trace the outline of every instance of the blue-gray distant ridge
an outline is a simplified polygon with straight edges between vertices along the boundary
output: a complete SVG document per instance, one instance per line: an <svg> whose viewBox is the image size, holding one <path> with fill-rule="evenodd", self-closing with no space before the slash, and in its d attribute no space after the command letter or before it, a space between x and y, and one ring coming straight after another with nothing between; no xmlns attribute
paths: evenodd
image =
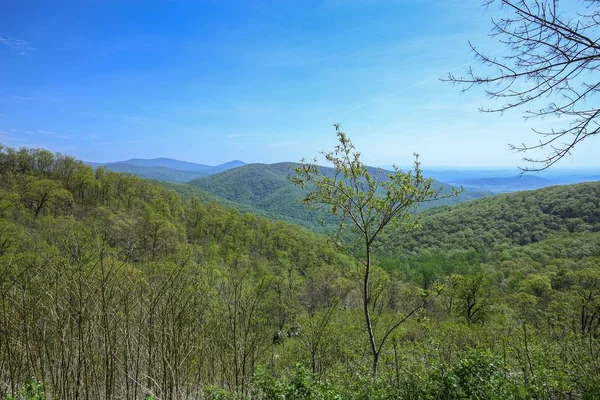
<svg viewBox="0 0 600 400"><path fill-rule="evenodd" d="M85 163L95 168L102 166L116 172L127 173L133 174L143 178L166 182L183 183L229 170L235 168L246 165L243 161L235 160L214 166L166 158L143 159L137 158L133 158L127 160L107 163L87 162Z"/></svg>

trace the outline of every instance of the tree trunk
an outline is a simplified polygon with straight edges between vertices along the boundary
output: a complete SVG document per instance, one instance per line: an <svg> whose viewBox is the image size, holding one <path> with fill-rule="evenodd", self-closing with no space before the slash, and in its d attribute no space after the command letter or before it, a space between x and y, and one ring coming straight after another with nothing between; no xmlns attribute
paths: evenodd
<svg viewBox="0 0 600 400"><path fill-rule="evenodd" d="M372 368L374 381L377 377L377 373L379 357L379 352L375 340L371 319L369 308L370 299L369 294L369 282L371 261L370 244L367 237L366 242L366 252L365 273L363 283L363 307L365 319L373 360L373 364Z"/></svg>

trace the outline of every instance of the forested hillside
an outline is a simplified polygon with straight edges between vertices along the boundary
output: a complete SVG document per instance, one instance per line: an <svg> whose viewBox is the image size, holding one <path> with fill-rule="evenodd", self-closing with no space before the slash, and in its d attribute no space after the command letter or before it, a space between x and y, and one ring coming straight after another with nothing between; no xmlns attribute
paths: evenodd
<svg viewBox="0 0 600 400"><path fill-rule="evenodd" d="M0 392L4 398L115 399L533 399L594 399L600 397L600 279L599 184L583 184L490 198L424 212L422 232L388 235L376 250L372 282L374 329L381 331L399 318L405 320L383 349L379 378L372 380L361 306L361 265L323 238L295 225L274 221L175 191L134 176L88 166L68 156L39 150L0 148Z"/></svg>
<svg viewBox="0 0 600 400"><path fill-rule="evenodd" d="M309 209L300 202L304 192L292 184L288 177L292 171L289 163L278 163L276 164L251 164L214 175L208 179L196 180L188 183L192 186L230 201L251 207L257 210L268 213L272 217L298 223L309 228L318 226L320 220L327 218L328 224L335 224L334 220L328 217L326 213Z"/></svg>
<svg viewBox="0 0 600 400"><path fill-rule="evenodd" d="M263 359L275 333L291 326L303 303L291 304L290 291L315 274L325 274L335 280L351 265L345 257L335 252L321 239L301 229L195 199L184 201L174 192L134 176L115 173L100 167L95 170L68 156L37 150L0 149L0 281L3 309L1 318L4 338L0 342L0 390L14 392L33 376L43 382L59 399L85 396L138 398L149 392L168 398L215 384L247 388L258 359Z"/></svg>
<svg viewBox="0 0 600 400"><path fill-rule="evenodd" d="M506 247L519 246L537 242L558 234L580 232L600 232L600 182L549 187L537 190L489 197L475 201L460 204L450 208L439 208L426 211L421 214L422 229L408 234L392 232L383 239L381 247L400 254L425 249L450 250L457 249L494 250L501 246Z"/></svg>
<svg viewBox="0 0 600 400"><path fill-rule="evenodd" d="M294 173L294 169L299 164L291 163L277 163L275 164L250 164L190 182L190 185L233 202L250 206L257 210L265 212L271 217L296 223L312 229L319 229L321 220L331 228L337 222L325 212L307 208L301 202L310 188L302 189L294 185L289 178ZM421 205L420 209L452 204L483 197L490 193L475 191L464 191L460 196L452 197ZM377 179L387 179L387 171L374 168L368 168ZM334 168L321 167L322 172L330 176L334 176ZM438 182L435 184L444 191L450 191L451 186Z"/></svg>

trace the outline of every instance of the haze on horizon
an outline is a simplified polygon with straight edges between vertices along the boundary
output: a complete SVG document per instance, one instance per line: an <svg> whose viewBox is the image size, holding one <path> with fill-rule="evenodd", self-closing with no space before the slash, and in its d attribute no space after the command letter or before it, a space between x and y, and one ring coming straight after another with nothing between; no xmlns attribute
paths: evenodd
<svg viewBox="0 0 600 400"><path fill-rule="evenodd" d="M413 153L420 153L424 168L445 166L517 168L523 155L509 151L508 143L536 142L532 127L547 127L568 121L524 121L518 112L496 115L480 113L477 107L489 104L480 89L461 94L459 88L438 80L452 70L458 74L474 62L467 40L495 55L505 51L487 37L495 9L481 8L481 0L451 1L329 0L297 2L243 1L137 1L125 3L111 0L95 4L9 0L3 4L0 24L0 143L15 147L41 147L70 154L87 161L107 162L135 158L165 157L211 165L238 159L248 162L296 161L303 157L310 158L335 145L333 122L340 122L369 165L410 165ZM600 168L595 142L590 139L557 164L557 168Z"/></svg>

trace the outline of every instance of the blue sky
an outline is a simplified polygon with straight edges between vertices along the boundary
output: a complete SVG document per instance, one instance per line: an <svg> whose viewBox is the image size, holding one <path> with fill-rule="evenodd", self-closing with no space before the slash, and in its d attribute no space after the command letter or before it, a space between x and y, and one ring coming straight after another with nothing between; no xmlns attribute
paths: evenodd
<svg viewBox="0 0 600 400"><path fill-rule="evenodd" d="M452 70L458 74L474 62L467 41L498 54L504 50L486 37L496 10L481 8L481 1L460 0L430 1L420 0L190 1L4 1L0 15L0 142L10 146L43 147L91 161L114 161L129 158L168 157L213 165L235 159L253 162L298 161L335 145L333 122L340 122L370 165L409 164L414 151L421 154L424 166L518 166L521 156L508 150L508 143L535 142L531 127L551 126L555 121L524 122L519 112L496 115L478 113L477 107L488 103L481 89L466 93L438 79ZM560 168L600 166L591 139L574 150L573 157L560 162Z"/></svg>

